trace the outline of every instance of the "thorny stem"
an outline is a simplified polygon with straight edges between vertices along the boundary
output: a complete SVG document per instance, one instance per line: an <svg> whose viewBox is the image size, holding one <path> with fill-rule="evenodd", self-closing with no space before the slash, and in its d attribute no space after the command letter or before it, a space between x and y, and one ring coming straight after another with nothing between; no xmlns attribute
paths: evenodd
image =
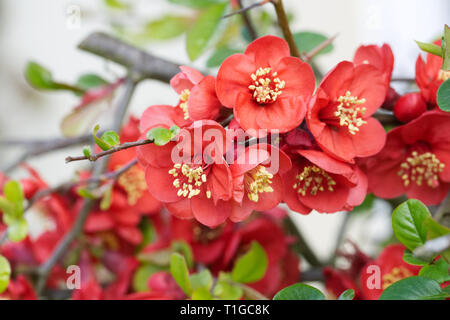
<svg viewBox="0 0 450 320"><path fill-rule="evenodd" d="M276 14L278 19L278 23L283 33L283 35L285 39L288 43L290 48L291 55L295 57L301 58L301 56L296 44L290 28L288 20L283 4L282 0L274 0L270 1L272 2L275 8Z"/></svg>
<svg viewBox="0 0 450 320"><path fill-rule="evenodd" d="M45 287L49 274L53 267L67 250L71 244L79 235L83 230L85 222L95 203L93 199L86 198L72 228L57 245L49 259L42 265L38 268L38 278L36 288L37 295L40 295ZM119 131L128 106L135 89L138 82L135 78L128 77L125 84L125 91L121 100L120 100L114 116L114 124L112 130ZM94 164L92 176L95 179L101 176L102 172L106 169L109 158L109 156ZM94 189L100 184L97 180L89 184L88 188Z"/></svg>

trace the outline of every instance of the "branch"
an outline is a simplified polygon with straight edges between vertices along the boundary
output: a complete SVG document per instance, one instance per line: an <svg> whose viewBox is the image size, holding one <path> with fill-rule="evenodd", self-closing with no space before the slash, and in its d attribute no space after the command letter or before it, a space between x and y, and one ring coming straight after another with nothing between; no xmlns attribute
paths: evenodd
<svg viewBox="0 0 450 320"><path fill-rule="evenodd" d="M101 32L97 32L90 35L77 46L83 50L105 58L126 67L129 71L135 74L139 80L146 79L157 79L168 83L172 77L179 72L179 64L174 63L157 57L142 50L126 43L121 40L107 34Z"/></svg>
<svg viewBox="0 0 450 320"><path fill-rule="evenodd" d="M84 156L77 156L73 157L69 156L65 159L66 163L83 160L88 160L93 162L97 160L102 157L112 154L119 151L139 146L148 144L153 143L153 141L148 139L142 139L144 140L139 140L134 142L130 142L124 143L120 145L117 145L105 151L100 152L96 154L91 155L88 157Z"/></svg>
<svg viewBox="0 0 450 320"><path fill-rule="evenodd" d="M251 39L254 40L258 38L258 36L251 20L246 10L243 10L241 13L243 20L248 32ZM242 10L243 7L242 0L238 0L239 5Z"/></svg>
<svg viewBox="0 0 450 320"><path fill-rule="evenodd" d="M297 238L297 242L293 245L297 252L301 254L308 262L312 267L318 267L322 266L322 264L310 247L303 236L300 231L294 223L291 217L288 216L285 220L284 224L286 229L289 233Z"/></svg>
<svg viewBox="0 0 450 320"><path fill-rule="evenodd" d="M372 116L382 123L384 125L399 125L401 124L395 117L392 111L390 111L382 109L378 109Z"/></svg>
<svg viewBox="0 0 450 320"><path fill-rule="evenodd" d="M235 15L239 14L243 14L243 13L248 11L252 9L263 5L271 1L272 0L262 0L244 8L240 2L240 9L232 12L223 16L222 18L228 18ZM241 2L240 0L238 1Z"/></svg>
<svg viewBox="0 0 450 320"><path fill-rule="evenodd" d="M299 282L321 281L324 281L323 270L322 268L314 268L301 272Z"/></svg>
<svg viewBox="0 0 450 320"><path fill-rule="evenodd" d="M417 248L413 251L414 256L424 260L429 260L434 256L450 248L450 234L443 236L427 241L424 245Z"/></svg>
<svg viewBox="0 0 450 320"><path fill-rule="evenodd" d="M306 62L307 62L312 59L312 58L318 54L335 40L338 34L335 34L335 35L324 41L304 56L303 60Z"/></svg>
<svg viewBox="0 0 450 320"><path fill-rule="evenodd" d="M446 214L450 212L450 192L438 208L434 215L435 220L439 222L443 219Z"/></svg>
<svg viewBox="0 0 450 320"><path fill-rule="evenodd" d="M86 198L80 211L72 228L57 245L49 259L42 265L38 268L38 280L36 288L37 293L39 296L45 287L48 277L53 267L67 250L71 244L83 230L86 220L94 205L94 200ZM132 96L136 87L138 80L128 77L125 83L125 92L116 110L114 118L114 124L112 130L119 131L125 114ZM109 156L94 164L92 178L99 178L106 168L109 158ZM98 186L99 182L93 182L89 184L88 188L94 189Z"/></svg>
<svg viewBox="0 0 450 320"><path fill-rule="evenodd" d="M284 7L282 1L283 0L271 0L275 8L278 20L278 23L283 33L285 40L288 42L292 56L300 58L301 56L296 44L289 26L289 24Z"/></svg>

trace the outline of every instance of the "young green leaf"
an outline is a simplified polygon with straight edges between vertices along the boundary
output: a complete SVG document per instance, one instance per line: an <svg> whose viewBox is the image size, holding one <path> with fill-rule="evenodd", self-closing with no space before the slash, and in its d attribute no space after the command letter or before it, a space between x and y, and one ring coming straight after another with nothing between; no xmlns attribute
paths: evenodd
<svg viewBox="0 0 450 320"><path fill-rule="evenodd" d="M109 8L114 9L121 10L125 10L130 8L130 6L128 3L118 0L104 0L104 2Z"/></svg>
<svg viewBox="0 0 450 320"><path fill-rule="evenodd" d="M325 300L324 294L319 290L311 286L302 283L298 283L287 287L278 292L273 298L273 300Z"/></svg>
<svg viewBox="0 0 450 320"><path fill-rule="evenodd" d="M0 294L5 291L8 286L10 278L11 272L11 268L9 263L7 259L1 255L0 256Z"/></svg>
<svg viewBox="0 0 450 320"><path fill-rule="evenodd" d="M244 283L250 283L258 281L265 275L267 269L268 263L267 255L263 248L256 241L252 241L250 250L247 253L237 260L233 268L232 273L232 279L237 282Z"/></svg>
<svg viewBox="0 0 450 320"><path fill-rule="evenodd" d="M213 284L213 279L211 274L209 270L205 269L200 272L196 274L191 275L190 278L191 283L192 287L192 290L195 291L199 289L204 289L208 291L210 290Z"/></svg>
<svg viewBox="0 0 450 320"><path fill-rule="evenodd" d="M192 293L192 289L188 270L185 259L181 254L177 253L173 253L171 257L170 270L171 274L178 285L183 291L186 295L190 297Z"/></svg>
<svg viewBox="0 0 450 320"><path fill-rule="evenodd" d="M25 71L25 75L26 79L31 86L37 89L46 89L50 90L56 88L56 85L53 80L51 72L42 66L35 62L28 62Z"/></svg>
<svg viewBox="0 0 450 320"><path fill-rule="evenodd" d="M140 265L134 274L132 284L133 282L133 287L135 291L140 292L145 292L149 290L148 285L148 280L152 274L153 275L156 272L163 271L167 271L167 268L150 264L151 263L145 263L141 265Z"/></svg>
<svg viewBox="0 0 450 320"><path fill-rule="evenodd" d="M338 300L353 300L355 296L355 291L352 289L348 289L341 293L341 294L338 298Z"/></svg>
<svg viewBox="0 0 450 320"><path fill-rule="evenodd" d="M450 280L449 268L449 264L441 258L432 264L427 265L422 268L419 273L419 276L423 276L434 280L438 282L438 283L442 283Z"/></svg>
<svg viewBox="0 0 450 320"><path fill-rule="evenodd" d="M192 294L192 300L212 300L213 298L210 292L210 291L205 288L199 288L195 290L194 290Z"/></svg>
<svg viewBox="0 0 450 320"><path fill-rule="evenodd" d="M294 39L297 46L300 52L305 52L307 53L314 49L327 40L328 38L327 36L314 32L298 32L293 35ZM329 44L317 54L325 54L331 52L333 49L333 45Z"/></svg>
<svg viewBox="0 0 450 320"><path fill-rule="evenodd" d="M0 210L3 211L4 214L13 214L14 208L14 204L12 203L4 197L2 196L0 196Z"/></svg>
<svg viewBox="0 0 450 320"><path fill-rule="evenodd" d="M209 6L199 17L187 34L186 41L186 46L189 57L191 61L196 60L206 49L209 42L212 38L224 14L226 7L227 9L228 2L224 2Z"/></svg>
<svg viewBox="0 0 450 320"><path fill-rule="evenodd" d="M9 181L5 183L3 191L5 196L10 202L15 203L22 205L24 200L24 196L23 191L21 185L18 181L12 180Z"/></svg>
<svg viewBox="0 0 450 320"><path fill-rule="evenodd" d="M160 146L162 146L166 144L171 141L171 140L174 136L174 131L173 133L172 129L168 129L161 127L157 127L152 129L147 132L147 138L152 141L153 141L155 145Z"/></svg>
<svg viewBox="0 0 450 320"><path fill-rule="evenodd" d="M103 140L102 138L98 138L97 135L97 134L100 128L101 127L97 124L94 128L92 133L94 140L99 147L104 151L111 149L112 146L108 143Z"/></svg>
<svg viewBox="0 0 450 320"><path fill-rule="evenodd" d="M447 79L439 88L437 94L437 103L439 107L442 111L449 112L450 112L450 79Z"/></svg>
<svg viewBox="0 0 450 320"><path fill-rule="evenodd" d="M406 249L405 249L403 256L403 260L407 263L413 265L422 266L426 265L431 261L427 261L417 258L410 250Z"/></svg>
<svg viewBox="0 0 450 320"><path fill-rule="evenodd" d="M431 43L427 43L416 41L417 44L421 50L434 55L441 57L443 56L442 48L439 46L435 44Z"/></svg>
<svg viewBox="0 0 450 320"><path fill-rule="evenodd" d="M232 55L241 52L238 50L226 47L222 47L218 49L208 58L207 63L207 67L210 68L217 67L221 65L225 59Z"/></svg>
<svg viewBox="0 0 450 320"><path fill-rule="evenodd" d="M8 238L13 242L19 242L25 239L28 233L28 224L25 218L21 217L22 218L15 219L12 223L8 225L7 232Z"/></svg>
<svg viewBox="0 0 450 320"><path fill-rule="evenodd" d="M419 246L423 245L427 239L427 228L424 221L429 217L431 217L427 207L421 202L415 199L410 199L399 205L394 211L392 215L392 224L394 233L398 240L404 244L408 249L412 251Z"/></svg>
<svg viewBox="0 0 450 320"><path fill-rule="evenodd" d="M113 184L111 184L105 191L100 202L100 209L103 211L105 211L109 209L111 205L112 201L113 194L112 189L113 191Z"/></svg>
<svg viewBox="0 0 450 320"><path fill-rule="evenodd" d="M151 39L164 40L174 38L184 33L188 28L191 22L190 18L182 16L176 16L170 14L156 20L151 21L146 25L144 33L146 38L147 37Z"/></svg>
<svg viewBox="0 0 450 320"><path fill-rule="evenodd" d="M109 82L100 76L96 74L91 73L87 73L80 76L77 81L76 86L84 90L87 90L99 87L105 86L110 84Z"/></svg>
<svg viewBox="0 0 450 320"><path fill-rule="evenodd" d="M433 280L426 277L416 276L406 278L396 282L388 287L383 292L379 298L379 300L444 300L447 295L441 289L439 283Z"/></svg>
<svg viewBox="0 0 450 320"><path fill-rule="evenodd" d="M83 155L87 158L89 158L91 156L92 152L91 147L89 146L84 146L83 149Z"/></svg>
<svg viewBox="0 0 450 320"><path fill-rule="evenodd" d="M441 68L445 71L450 71L450 27L447 25L445 25L444 31L443 48L444 52L443 53L443 60L444 58L443 64Z"/></svg>
<svg viewBox="0 0 450 320"><path fill-rule="evenodd" d="M186 241L180 240L181 241L176 241L172 242L171 249L175 252L177 252L181 254L185 257L188 268L192 268L194 265L194 258L192 250L190 246Z"/></svg>
<svg viewBox="0 0 450 320"><path fill-rule="evenodd" d="M102 135L101 140L108 144L108 145L112 147L117 145L120 144L120 138L118 134L116 132L112 131L107 131Z"/></svg>
<svg viewBox="0 0 450 320"><path fill-rule="evenodd" d="M221 300L238 300L242 297L243 293L243 289L238 284L234 284L229 274L222 272L219 275L218 280L213 290L213 295Z"/></svg>

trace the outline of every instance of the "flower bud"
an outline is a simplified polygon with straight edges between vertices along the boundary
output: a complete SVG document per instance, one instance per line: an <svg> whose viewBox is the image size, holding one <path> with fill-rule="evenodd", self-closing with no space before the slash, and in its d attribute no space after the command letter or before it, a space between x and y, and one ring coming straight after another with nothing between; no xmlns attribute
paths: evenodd
<svg viewBox="0 0 450 320"><path fill-rule="evenodd" d="M421 94L418 92L410 93L406 94L399 98L395 105L394 110L394 114L397 119L402 122L406 123L412 120L417 118L426 111L427 105Z"/></svg>
<svg viewBox="0 0 450 320"><path fill-rule="evenodd" d="M385 100L381 108L388 110L393 110L394 107L396 103L400 96L396 91L396 90L391 87L390 86L386 95Z"/></svg>

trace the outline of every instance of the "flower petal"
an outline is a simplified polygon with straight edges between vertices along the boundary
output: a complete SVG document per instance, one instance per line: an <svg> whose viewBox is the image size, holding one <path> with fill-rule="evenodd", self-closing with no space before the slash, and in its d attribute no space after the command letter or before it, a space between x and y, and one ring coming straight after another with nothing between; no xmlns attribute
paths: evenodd
<svg viewBox="0 0 450 320"><path fill-rule="evenodd" d="M290 51L288 43L284 40L278 37L270 35L267 35L256 40L251 43L247 48L245 52L246 56L250 57L257 67L258 68L271 67L275 67L282 58L290 56Z"/></svg>

